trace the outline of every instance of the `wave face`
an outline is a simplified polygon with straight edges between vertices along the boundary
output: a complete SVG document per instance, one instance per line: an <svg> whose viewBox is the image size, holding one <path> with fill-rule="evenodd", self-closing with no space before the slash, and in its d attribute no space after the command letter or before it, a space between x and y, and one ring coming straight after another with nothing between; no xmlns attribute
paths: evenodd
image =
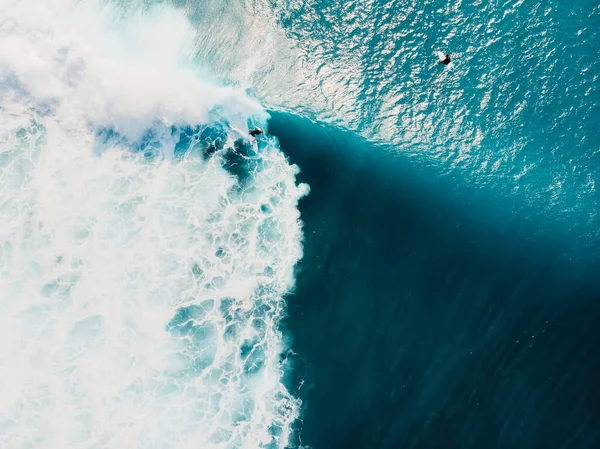
<svg viewBox="0 0 600 449"><path fill-rule="evenodd" d="M240 137L249 120L263 125L268 115L255 103L236 90L212 86L199 79L190 60L193 32L182 13L166 7L126 12L92 2L71 3L58 0L46 2L20 1L0 5L0 390L0 446L8 448L44 447L63 448L285 448L300 404L282 385L284 340L278 326L285 307L282 297L294 284L293 267L302 255L298 202L308 189L295 183L297 168L289 164L273 140L266 139L257 148Z"/></svg>
<svg viewBox="0 0 600 449"><path fill-rule="evenodd" d="M548 234L519 217L506 212L507 204L439 180L396 156L336 128L318 125L291 115L273 112L269 124L289 158L302 168L298 179L311 185L311 194L299 203L304 231L302 270L298 273L293 295L289 297L287 327L294 337L293 349L298 355L291 377L304 404L300 432L302 444L316 449L477 448L541 448L596 449L600 444L597 374L600 370L600 301L598 243L576 232Z"/></svg>

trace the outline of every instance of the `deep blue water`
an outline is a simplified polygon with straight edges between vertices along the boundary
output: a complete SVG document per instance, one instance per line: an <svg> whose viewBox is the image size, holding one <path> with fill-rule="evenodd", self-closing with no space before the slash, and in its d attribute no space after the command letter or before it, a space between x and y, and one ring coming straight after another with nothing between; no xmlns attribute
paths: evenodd
<svg viewBox="0 0 600 449"><path fill-rule="evenodd" d="M299 205L305 226L305 255L298 269L296 292L288 298L289 316L287 325L294 342L295 368L289 384L304 401L304 417L299 425L302 442L314 448L587 448L600 447L600 330L600 290L597 253L590 251L573 258L573 243L582 237L565 232L544 232L492 198L449 181L434 181L429 170L412 168L406 161L349 134L276 112L269 126L291 159L302 168L300 179L311 185L311 194Z"/></svg>

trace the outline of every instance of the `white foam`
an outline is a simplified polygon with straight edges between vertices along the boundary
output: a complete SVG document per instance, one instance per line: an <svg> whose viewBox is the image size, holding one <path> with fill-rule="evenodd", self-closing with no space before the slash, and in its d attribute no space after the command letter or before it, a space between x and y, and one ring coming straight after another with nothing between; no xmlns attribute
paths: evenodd
<svg viewBox="0 0 600 449"><path fill-rule="evenodd" d="M186 61L190 31L183 16L165 7L115 22L116 11L85 2L77 6L56 0L47 2L19 1L0 5L0 327L0 446L8 448L230 448L285 447L300 403L282 385L283 338L277 326L285 305L282 297L293 285L293 267L301 256L301 232L297 202L307 189L295 184L296 167L290 166L272 142L263 150L257 168L243 187L224 169L220 153L207 160L191 156L176 164L163 157L152 161L130 149L151 128L168 154L179 137L165 132L172 125L197 124L224 117L240 128L248 117L267 118L260 106L231 89L213 87L199 80ZM99 156L95 133L107 126L127 139L107 144Z"/></svg>
<svg viewBox="0 0 600 449"><path fill-rule="evenodd" d="M52 0L49 5L33 1L20 1L0 6L2 38L0 42L0 73L4 80L3 100L28 101L40 111L51 111L65 124L75 125L82 118L98 126L109 126L133 139L138 138L157 119L171 123L191 123L207 121L210 109L217 104L226 105L230 115L253 113L266 117L259 105L230 88L210 86L197 77L189 59L193 40L193 32L183 13L164 7L157 7L144 14L136 11L131 18L117 25L120 15L110 7L86 2L78 7L64 0ZM107 28L114 28L108 35Z"/></svg>

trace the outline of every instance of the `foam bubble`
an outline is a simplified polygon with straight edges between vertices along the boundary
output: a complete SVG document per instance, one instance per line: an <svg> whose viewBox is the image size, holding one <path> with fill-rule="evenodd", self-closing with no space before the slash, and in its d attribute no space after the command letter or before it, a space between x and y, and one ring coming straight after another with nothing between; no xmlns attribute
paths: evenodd
<svg viewBox="0 0 600 449"><path fill-rule="evenodd" d="M302 255L298 200L308 189L295 183L296 167L290 165L272 140L256 151L239 140L235 128L251 117L262 121L267 117L260 107L234 90L206 85L181 61L188 45L185 18L166 8L136 15L109 31L107 24L117 13L85 2L76 7L60 1L38 3L23 1L0 7L0 165L0 442L3 447L192 448L231 448L286 447L299 404L282 385L283 336L277 326L285 307L283 296L293 285L293 267ZM175 31L165 42L156 31L164 27Z"/></svg>

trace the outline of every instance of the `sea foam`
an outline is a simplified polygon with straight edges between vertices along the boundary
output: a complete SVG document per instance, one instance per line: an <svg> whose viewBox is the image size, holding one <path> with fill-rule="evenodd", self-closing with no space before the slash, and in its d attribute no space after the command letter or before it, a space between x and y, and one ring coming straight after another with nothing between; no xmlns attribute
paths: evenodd
<svg viewBox="0 0 600 449"><path fill-rule="evenodd" d="M254 148L241 135L249 120L264 125L268 117L259 104L232 88L213 86L198 78L190 58L193 32L182 13L166 7L124 13L98 3L55 0L41 3L27 0L3 3L0 8L0 446L8 448L281 448L286 447L300 404L282 385L284 340L278 324L285 309L284 296L294 284L293 269L302 254L298 201L309 189L295 182L297 167L290 165L271 138Z"/></svg>

